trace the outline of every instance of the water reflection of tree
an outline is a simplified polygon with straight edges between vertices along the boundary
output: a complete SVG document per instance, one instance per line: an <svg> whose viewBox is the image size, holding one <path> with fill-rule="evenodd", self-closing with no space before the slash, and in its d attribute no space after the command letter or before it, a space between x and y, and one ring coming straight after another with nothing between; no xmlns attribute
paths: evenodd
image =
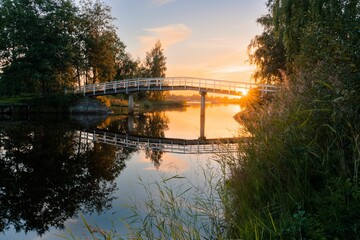
<svg viewBox="0 0 360 240"><path fill-rule="evenodd" d="M113 191L116 187L114 180L125 166L124 162L120 162L113 157L116 150L114 146L80 140L77 132L68 130L59 124L35 126L21 124L23 125L0 126L0 232L12 226L18 231L36 231L41 234L47 231L50 226L62 228L65 221L75 215L79 210L91 212L95 211L99 212L110 207Z"/></svg>
<svg viewBox="0 0 360 240"><path fill-rule="evenodd" d="M151 112L149 113L141 114L130 120L131 116L126 118L116 117L110 118L109 117L110 121L106 121L106 124L102 123L99 127L103 130L107 130L107 131L125 134L130 134L158 138L165 138L165 131L169 129L168 125L169 123L169 119L164 112ZM162 151L158 151L147 149L146 152L146 158L149 158L154 164L154 166L158 168L161 164L163 153ZM137 150L135 150L123 147L118 151L121 152L125 155L133 152ZM133 126L132 132L130 133L128 128L129 126L129 120Z"/></svg>
<svg viewBox="0 0 360 240"><path fill-rule="evenodd" d="M168 125L169 121L169 119L165 114L164 112L151 112L153 113L148 113L140 116L136 126L137 132L139 135L158 138L164 138L165 136L165 131L169 129ZM158 168L160 165L162 161L163 151L157 151L149 149L146 149L146 158L148 158L153 162L155 167Z"/></svg>

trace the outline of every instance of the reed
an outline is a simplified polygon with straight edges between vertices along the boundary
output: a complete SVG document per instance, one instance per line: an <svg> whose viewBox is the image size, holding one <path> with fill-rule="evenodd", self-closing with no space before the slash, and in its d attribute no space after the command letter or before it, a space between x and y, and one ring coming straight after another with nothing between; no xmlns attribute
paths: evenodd
<svg viewBox="0 0 360 240"><path fill-rule="evenodd" d="M229 192L231 193L230 201L226 205L226 216L229 232L228 238L256 239L358 239L360 234L360 222L358 217L360 213L359 162L359 94L350 90L333 76L329 77L322 65L313 72L297 76L296 84L279 90L270 103L263 105L256 104L242 113L240 118L246 130L252 137L247 143L240 143L239 150L242 154L225 162L229 162L230 175L228 181Z"/></svg>
<svg viewBox="0 0 360 240"><path fill-rule="evenodd" d="M84 235L88 239L103 239L107 240L114 239L149 239L153 240L158 239L182 239L186 240L213 239L226 239L225 219L223 199L224 183L223 179L224 175L218 168L208 164L197 173L197 175L202 175L205 180L201 183L195 183L183 176L179 175L169 176L161 175L159 180L155 180L151 182L138 177L139 183L146 195L140 199L139 196L130 196L131 203L123 207L129 209L131 213L120 221L126 226L127 233L118 233L116 228L107 230L102 229L96 226L92 226L82 217L86 231L81 237L76 236L69 230L67 235L58 237L70 240L83 239Z"/></svg>
<svg viewBox="0 0 360 240"><path fill-rule="evenodd" d="M222 188L222 181L218 171L212 168L208 168L202 172L206 182L200 186L197 186L186 178L177 175L167 178L163 176L161 181L156 181L152 183L145 182L139 177L140 183L143 187L147 197L145 201L138 201L134 198L131 206L126 207L132 210L132 215L124 220L127 226L129 239L224 239L224 214L222 200L219 193Z"/></svg>

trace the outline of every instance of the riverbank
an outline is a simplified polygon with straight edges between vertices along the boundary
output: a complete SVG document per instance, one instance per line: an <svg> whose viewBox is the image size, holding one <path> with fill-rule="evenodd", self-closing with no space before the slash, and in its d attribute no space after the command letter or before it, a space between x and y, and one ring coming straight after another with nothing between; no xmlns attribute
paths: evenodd
<svg viewBox="0 0 360 240"><path fill-rule="evenodd" d="M12 114L27 114L32 113L36 114L49 113L53 114L54 113L69 113L69 106L73 105L81 97L73 95L52 95L45 97L38 96L34 95L27 95L29 96L7 97L0 97L0 104L8 105L31 106L28 108L14 108L15 111L12 112Z"/></svg>
<svg viewBox="0 0 360 240"><path fill-rule="evenodd" d="M101 97L91 98L75 95L53 95L45 97L28 96L22 97L0 97L0 106L8 107L9 109L1 113L8 114L12 113L19 114L26 114L30 113L37 114L42 113L77 114L93 114L97 115L102 114L128 114L128 101L120 98L108 97ZM163 109L182 108L186 106L186 102L184 101L167 100L161 101L155 101L143 100L136 103L136 112L145 112ZM30 107L18 107L10 109L12 106L32 106Z"/></svg>

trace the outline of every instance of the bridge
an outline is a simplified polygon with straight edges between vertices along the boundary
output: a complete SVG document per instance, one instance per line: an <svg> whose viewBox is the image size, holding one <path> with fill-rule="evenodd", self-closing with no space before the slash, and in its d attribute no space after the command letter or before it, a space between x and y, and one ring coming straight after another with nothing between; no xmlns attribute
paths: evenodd
<svg viewBox="0 0 360 240"><path fill-rule="evenodd" d="M261 93L265 94L276 91L276 87L272 85L264 84L247 83L245 82L229 81L210 79L187 77L167 77L163 78L143 78L119 80L108 82L90 84L74 88L74 94L82 94L85 96L94 96L111 95L121 93L129 94L141 91L164 91L187 90L191 90L196 91L239 96L243 96L243 91L255 88L258 88Z"/></svg>
<svg viewBox="0 0 360 240"><path fill-rule="evenodd" d="M204 127L205 118L205 97L207 93L224 94L238 96L243 96L243 91L245 91L256 88L264 95L276 91L276 86L265 84L259 84L243 82L208 79L188 77L166 77L164 78L147 78L129 79L85 85L84 86L76 87L73 92L75 94L81 94L85 96L96 96L111 95L123 93L129 96L128 106L130 115L134 113L134 101L133 94L142 91L167 91L186 90L199 91L201 98L200 125ZM201 126L200 136L205 139L205 129Z"/></svg>
<svg viewBox="0 0 360 240"><path fill-rule="evenodd" d="M236 152L239 141L245 141L247 138L230 138L208 139L201 140L197 139L188 140L184 139L168 138L157 138L141 136L122 134L110 133L105 131L93 130L85 130L80 133L82 140L104 143L116 146L120 146L134 149L149 150L183 154L200 154L221 153Z"/></svg>

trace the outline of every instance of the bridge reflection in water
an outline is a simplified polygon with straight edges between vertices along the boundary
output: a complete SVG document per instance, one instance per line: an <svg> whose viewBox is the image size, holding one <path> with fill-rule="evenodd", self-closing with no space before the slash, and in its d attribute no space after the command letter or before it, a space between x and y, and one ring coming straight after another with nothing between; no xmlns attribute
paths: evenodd
<svg viewBox="0 0 360 240"><path fill-rule="evenodd" d="M201 154L220 153L233 152L237 151L239 141L243 141L247 138L229 138L207 139L193 139L189 140L185 139L169 138L160 138L140 136L133 135L112 133L104 131L94 130L85 130L81 132L81 138L86 141L92 141L97 142L139 150L147 150L158 151L182 154Z"/></svg>

